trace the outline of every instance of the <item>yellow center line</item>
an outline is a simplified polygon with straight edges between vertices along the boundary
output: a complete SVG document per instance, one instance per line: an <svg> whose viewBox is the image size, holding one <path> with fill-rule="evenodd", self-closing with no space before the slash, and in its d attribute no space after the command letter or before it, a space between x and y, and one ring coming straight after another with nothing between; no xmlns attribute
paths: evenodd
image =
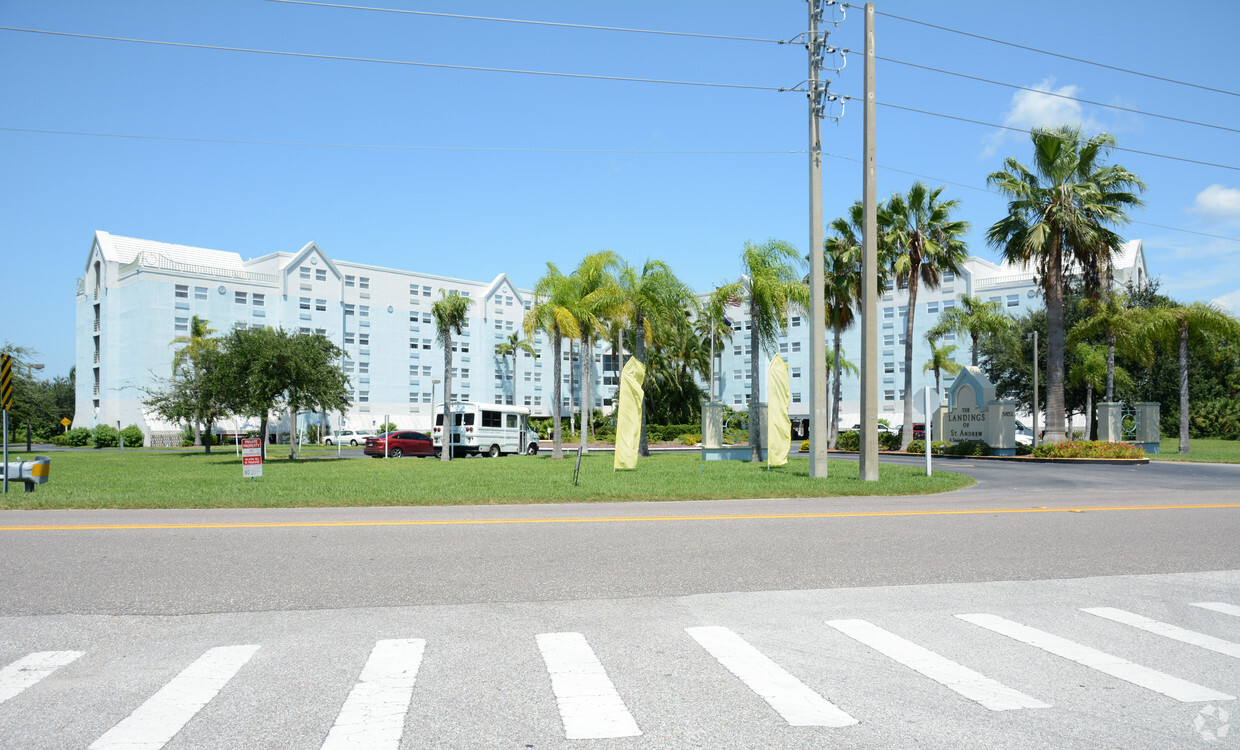
<svg viewBox="0 0 1240 750"><path fill-rule="evenodd" d="M128 530L289 528L403 526L430 526L514 524L587 523L621 523L679 521L715 521L929 516L1047 513L1240 508L1240 502L1214 504L1012 508L987 509L883 511L820 513L754 514L655 516L625 516L603 517L457 519L293 522L155 523L56 525L16 525L0 526L0 531L49 531Z"/></svg>

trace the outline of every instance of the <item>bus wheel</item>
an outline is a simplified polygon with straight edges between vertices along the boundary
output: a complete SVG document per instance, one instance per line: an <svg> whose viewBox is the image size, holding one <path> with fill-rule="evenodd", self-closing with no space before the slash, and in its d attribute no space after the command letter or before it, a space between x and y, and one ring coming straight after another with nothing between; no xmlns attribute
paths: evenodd
<svg viewBox="0 0 1240 750"><path fill-rule="evenodd" d="M500 449L498 445L492 445L488 452L488 457L495 458L501 455Z"/></svg>

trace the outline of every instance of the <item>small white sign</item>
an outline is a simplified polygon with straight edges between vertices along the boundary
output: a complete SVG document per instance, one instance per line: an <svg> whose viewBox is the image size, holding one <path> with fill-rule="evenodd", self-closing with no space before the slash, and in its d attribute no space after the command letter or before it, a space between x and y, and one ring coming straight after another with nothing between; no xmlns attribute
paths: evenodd
<svg viewBox="0 0 1240 750"><path fill-rule="evenodd" d="M243 478L262 477L262 454L261 439L257 438L243 438L242 443Z"/></svg>

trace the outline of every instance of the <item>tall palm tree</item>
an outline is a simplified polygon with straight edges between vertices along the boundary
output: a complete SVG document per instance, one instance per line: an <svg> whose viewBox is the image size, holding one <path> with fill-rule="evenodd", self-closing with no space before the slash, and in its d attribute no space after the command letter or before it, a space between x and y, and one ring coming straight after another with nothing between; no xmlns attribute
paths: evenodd
<svg viewBox="0 0 1240 750"><path fill-rule="evenodd" d="M1069 373L1068 380L1075 385L1084 385L1086 392L1086 402L1085 406L1086 422L1085 435L1087 440L1092 438L1094 427L1094 409L1093 394L1105 387L1111 387L1117 380L1122 388L1132 387L1132 379L1123 368L1114 366L1113 355L1108 363L1108 354L1104 348L1081 341L1075 344L1075 351L1078 363Z"/></svg>
<svg viewBox="0 0 1240 750"><path fill-rule="evenodd" d="M711 382L708 388L708 400L714 402L719 396L717 384L724 346L732 340L733 330L725 310L729 305L736 304L735 301L719 296L716 291L707 297L704 304L700 304L700 313L694 322L695 331L702 340L707 350L714 352L714 358L708 371L707 378L710 379L712 371L716 382Z"/></svg>
<svg viewBox="0 0 1240 750"><path fill-rule="evenodd" d="M553 437L552 459L563 458L562 435L562 343L564 338L575 339L580 333L572 308L575 298L575 286L571 279L560 272L555 264L548 262L546 274L536 283L534 290L534 302L524 318L524 329L527 337L532 337L535 331L542 331L548 334L553 348L553 395L552 399Z"/></svg>
<svg viewBox="0 0 1240 750"><path fill-rule="evenodd" d="M1097 338L1104 338L1107 346L1106 356L1105 401L1113 402L1116 365L1115 358L1117 351L1126 358L1147 366L1152 363L1154 355L1150 340L1143 332L1145 314L1142 309L1129 307L1127 296L1119 294L1105 294L1091 304L1093 315L1075 324L1067 336L1066 343L1071 344Z"/></svg>
<svg viewBox="0 0 1240 750"><path fill-rule="evenodd" d="M913 424L913 401L912 397L914 322L918 289L921 284L932 290L937 288L943 272L959 273L968 254L962 237L969 229L968 222L951 219L952 212L959 207L959 200L940 200L943 185L932 190L918 180L906 195L893 194L883 209L881 222L886 228L884 233L890 246L891 270L898 282L907 287L908 299L905 340L905 370L903 408L904 425ZM912 438L912 430L905 430L900 448L905 451Z"/></svg>
<svg viewBox="0 0 1240 750"><path fill-rule="evenodd" d="M656 331L669 329L678 319L682 322L697 316L697 301L690 288L680 280L666 263L660 260L647 259L640 269L626 262L618 266L614 285L605 290L609 297L605 303L612 315L632 332L634 356L645 366L647 362L647 347L653 344ZM651 398L644 398L639 446L639 456L649 456L647 433L647 412Z"/></svg>
<svg viewBox="0 0 1240 750"><path fill-rule="evenodd" d="M740 280L721 287L720 293L732 298L743 299L748 306L751 334L751 391L750 398L749 441L752 462L761 462L761 432L764 427L763 420L755 417L760 400L761 366L762 352L774 346L781 331L785 330L789 308L808 310L810 295L808 285L803 281L798 266L803 259L789 243L772 239L762 244L745 243L741 256L742 276Z"/></svg>
<svg viewBox="0 0 1240 750"><path fill-rule="evenodd" d="M940 347L936 344L937 338L932 336L928 332L927 339L931 349L931 357L923 366L923 373L933 371L935 376L936 389L941 395L941 373L946 372L952 376L958 375L963 366L955 362L952 358L957 346L953 344Z"/></svg>
<svg viewBox="0 0 1240 750"><path fill-rule="evenodd" d="M1187 305L1179 305L1172 307L1151 308L1148 318L1146 332L1169 348L1179 345L1180 407L1179 454L1188 454L1190 450L1189 441L1189 403L1188 356L1190 340L1200 341L1208 337L1226 341L1240 339L1240 321L1215 305L1198 302Z"/></svg>
<svg viewBox="0 0 1240 750"><path fill-rule="evenodd" d="M574 304L574 314L577 319L581 350L580 370L581 376L582 417L581 422L581 443L583 452L587 452L594 405L594 362L593 349L596 338L607 335L607 320L616 306L615 281L613 271L620 263L619 256L612 251L603 250L587 255L571 275L576 288L576 298Z"/></svg>
<svg viewBox="0 0 1240 750"><path fill-rule="evenodd" d="M838 439L838 432L839 414L841 399L841 383L842 375L846 374L855 377L859 375L860 371L857 365L847 359L844 347L837 347L833 354L828 352L828 367L832 369L834 374L830 427L830 448L835 449Z"/></svg>
<svg viewBox="0 0 1240 750"><path fill-rule="evenodd" d="M516 392L518 380L517 365L517 359L519 352L524 352L536 358L538 354L530 339L523 337L519 331L511 334L504 340L495 345L495 355L505 360L509 355L513 359L511 372L513 385L513 403L516 404Z"/></svg>
<svg viewBox="0 0 1240 750"><path fill-rule="evenodd" d="M927 338L938 339L951 332L961 336L969 334L972 344L972 366L979 367L979 354L978 345L980 337L988 335L1001 335L1011 329L1012 318L1004 313L998 301L983 301L979 298L963 293L959 297L959 305L941 313L938 322L927 331Z"/></svg>
<svg viewBox="0 0 1240 750"><path fill-rule="evenodd" d="M441 459L449 462L452 453L450 404L452 391L451 379L452 371L452 338L453 332L460 336L467 319L469 307L474 300L455 293L449 294L447 290L441 290L441 298L432 304L431 311L435 321L437 338L444 350L444 371L443 378L444 396Z"/></svg>
<svg viewBox="0 0 1240 750"><path fill-rule="evenodd" d="M208 327L208 321L195 315L191 318L188 335L175 337L171 342L172 346L183 345L174 352L172 366L174 379L180 372L191 380L199 373L199 364L205 356L218 351L218 340L209 337L217 331ZM201 432L202 424L196 415L194 421L195 445L204 445ZM212 438L208 434L204 452L210 453Z"/></svg>
<svg viewBox="0 0 1240 750"><path fill-rule="evenodd" d="M1116 140L1106 132L1085 140L1078 128L1064 125L1057 130L1035 129L1031 135L1034 148L1033 169L1010 157L1004 161L1005 169L988 175L987 183L1009 198L1008 214L989 228L987 242L1000 250L1010 263L1033 264L1043 290L1048 321L1047 356L1046 442L1065 440L1064 359L1065 338L1063 297L1065 273L1073 268L1084 269L1086 279L1099 275L1097 269L1109 263L1122 246L1122 239L1110 227L1127 223L1126 208L1143 205L1138 195L1145 185L1136 175L1119 165L1103 166L1102 161Z"/></svg>

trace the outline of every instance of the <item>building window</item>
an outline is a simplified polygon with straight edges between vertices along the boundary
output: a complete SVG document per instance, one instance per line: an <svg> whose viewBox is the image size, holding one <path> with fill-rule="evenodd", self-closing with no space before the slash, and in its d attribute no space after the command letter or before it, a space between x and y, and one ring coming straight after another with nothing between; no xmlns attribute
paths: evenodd
<svg viewBox="0 0 1240 750"><path fill-rule="evenodd" d="M793 341L791 345L791 351L795 353L801 351L801 342L797 341Z"/></svg>
<svg viewBox="0 0 1240 750"><path fill-rule="evenodd" d="M898 312L899 316L903 317L907 317L908 311L908 305L902 305L898 307Z"/></svg>
<svg viewBox="0 0 1240 750"><path fill-rule="evenodd" d="M354 333L350 332L344 332L344 343L347 345L351 345L355 343L355 337Z"/></svg>
<svg viewBox="0 0 1240 750"><path fill-rule="evenodd" d="M890 307L884 307L883 311L884 313L884 319L894 319L894 308Z"/></svg>
<svg viewBox="0 0 1240 750"><path fill-rule="evenodd" d="M884 374L894 374L895 363L889 361L884 363Z"/></svg>
<svg viewBox="0 0 1240 750"><path fill-rule="evenodd" d="M884 390L884 401L895 401L895 390Z"/></svg>
<svg viewBox="0 0 1240 750"><path fill-rule="evenodd" d="M947 332L944 336L944 342L952 342L956 341L956 332Z"/></svg>
<svg viewBox="0 0 1240 750"><path fill-rule="evenodd" d="M326 281L326 269L315 269L315 280L321 282Z"/></svg>
<svg viewBox="0 0 1240 750"><path fill-rule="evenodd" d="M306 311L310 310L310 298L306 297L301 297L303 298L299 298L299 308Z"/></svg>
<svg viewBox="0 0 1240 750"><path fill-rule="evenodd" d="M894 334L885 334L884 337L883 345L890 347L895 345L895 339Z"/></svg>
<svg viewBox="0 0 1240 750"><path fill-rule="evenodd" d="M931 314L937 314L939 311L939 301L927 302L927 312Z"/></svg>
<svg viewBox="0 0 1240 750"><path fill-rule="evenodd" d="M945 312L949 310L954 309L955 305L955 300L948 300L943 302L943 311Z"/></svg>
<svg viewBox="0 0 1240 750"><path fill-rule="evenodd" d="M355 315L355 305L347 303L344 306L344 315L349 316Z"/></svg>
<svg viewBox="0 0 1240 750"><path fill-rule="evenodd" d="M326 299L315 299L315 311L326 311L327 307Z"/></svg>
<svg viewBox="0 0 1240 750"><path fill-rule="evenodd" d="M311 280L311 270L309 266L303 266L299 268L300 274L300 278L306 280Z"/></svg>
<svg viewBox="0 0 1240 750"><path fill-rule="evenodd" d="M265 295L261 293L252 293L252 303L254 307L263 307L265 303Z"/></svg>
<svg viewBox="0 0 1240 750"><path fill-rule="evenodd" d="M360 391L358 397L359 403L369 403L369 391Z"/></svg>
<svg viewBox="0 0 1240 750"><path fill-rule="evenodd" d="M431 293L431 287L423 284L422 289L422 297L428 297L432 296Z"/></svg>
<svg viewBox="0 0 1240 750"><path fill-rule="evenodd" d="M177 298L183 298L188 299L188 285L179 285L175 285L174 292L174 296Z"/></svg>
<svg viewBox="0 0 1240 750"><path fill-rule="evenodd" d="M432 339L423 339L422 346L423 350L430 350L432 347Z"/></svg>
<svg viewBox="0 0 1240 750"><path fill-rule="evenodd" d="M791 378L801 378L801 367L794 367L790 368Z"/></svg>
<svg viewBox="0 0 1240 750"><path fill-rule="evenodd" d="M355 277L351 275L345 275L345 287L355 287Z"/></svg>
<svg viewBox="0 0 1240 750"><path fill-rule="evenodd" d="M779 352L782 356L788 354L789 350L789 344L786 342L780 342L779 345Z"/></svg>
<svg viewBox="0 0 1240 750"><path fill-rule="evenodd" d="M176 317L174 321L174 330L178 332L186 332L188 328L189 319L184 317Z"/></svg>
<svg viewBox="0 0 1240 750"><path fill-rule="evenodd" d="M791 395L791 403L801 403L801 392L793 392Z"/></svg>
<svg viewBox="0 0 1240 750"><path fill-rule="evenodd" d="M1006 298L1006 307L1014 307L1018 306L1019 302L1019 295L1008 295Z"/></svg>
<svg viewBox="0 0 1240 750"><path fill-rule="evenodd" d="M243 305L247 303L248 297L247 293L243 291L236 291L234 297L235 295L235 304L239 304Z"/></svg>
<svg viewBox="0 0 1240 750"><path fill-rule="evenodd" d="M955 279L954 273L948 272L941 275L941 282L945 284L949 283L953 283Z"/></svg>
<svg viewBox="0 0 1240 750"><path fill-rule="evenodd" d="M734 379L739 381L743 379L743 374L741 370L734 370Z"/></svg>
<svg viewBox="0 0 1240 750"><path fill-rule="evenodd" d="M422 323L426 323L428 324L433 323L433 318L432 314L428 312L425 312L421 314Z"/></svg>
<svg viewBox="0 0 1240 750"><path fill-rule="evenodd" d="M195 293L195 300L199 301L203 301L207 300L207 287L195 287L194 291Z"/></svg>
<svg viewBox="0 0 1240 750"><path fill-rule="evenodd" d="M369 317L369 305L359 305L358 311L359 317Z"/></svg>
<svg viewBox="0 0 1240 750"><path fill-rule="evenodd" d="M370 279L367 277L358 277L358 288L361 290L369 290L370 286Z"/></svg>
<svg viewBox="0 0 1240 750"><path fill-rule="evenodd" d="M799 327L801 324L801 318L798 316L793 316L791 319L791 327Z"/></svg>
<svg viewBox="0 0 1240 750"><path fill-rule="evenodd" d="M369 346L369 334L359 333L358 338L358 342L359 346Z"/></svg>

